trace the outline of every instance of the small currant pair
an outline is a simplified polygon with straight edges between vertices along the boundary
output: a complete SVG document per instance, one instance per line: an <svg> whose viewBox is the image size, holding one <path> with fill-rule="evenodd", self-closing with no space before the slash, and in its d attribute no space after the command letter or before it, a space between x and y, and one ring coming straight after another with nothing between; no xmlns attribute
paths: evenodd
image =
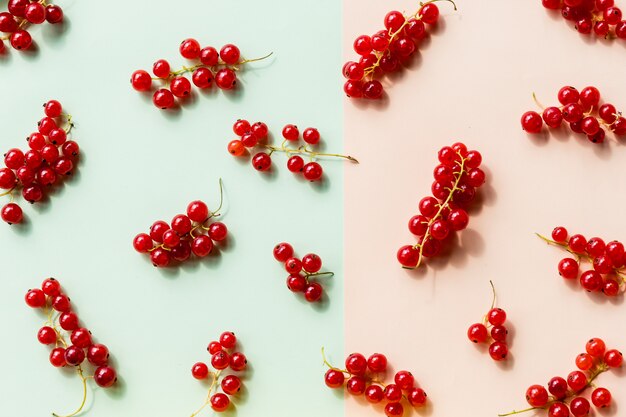
<svg viewBox="0 0 626 417"><path fill-rule="evenodd" d="M176 105L177 100L183 100L192 95L192 84L202 90L209 90L215 83L220 90L231 90L235 88L237 83L236 71L239 71L241 66L248 63L262 60L269 57L271 53L263 57L255 59L242 59L240 49L232 44L226 44L219 51L211 46L202 47L198 41L191 37L182 41L179 48L180 55L187 60L191 60L195 63L191 67L185 66L177 70L173 70L169 62L164 59L157 60L153 65L154 78L146 70L136 70L131 77L131 84L134 89L141 92L153 91L153 81L159 81L164 87L158 88L153 94L153 104L160 109L170 109ZM191 73L191 83L185 74Z"/></svg>
<svg viewBox="0 0 626 417"><path fill-rule="evenodd" d="M0 209L0 216L7 224L17 224L23 221L23 212L20 206L14 202L14 191L21 189L21 196L30 203L36 203L43 199L47 190L56 183L60 183L62 176L70 175L75 167L79 151L78 143L67 139L73 127L72 116L63 112L62 105L56 100L50 100L44 104L45 117L38 122L38 131L30 134L26 139L30 149L25 152L17 148L11 149L4 154L4 168L0 168L0 188L5 190L0 196L10 196L11 202Z"/></svg>
<svg viewBox="0 0 626 417"><path fill-rule="evenodd" d="M415 244L402 246L397 253L397 258L403 268L412 269L419 267L425 257L429 258L437 255L441 252L444 242L452 237L455 231L461 231L467 227L469 219L466 209L476 196L476 189L483 185L485 181L485 173L479 167L483 161L480 153L474 150L468 151L466 145L460 142L441 148L438 154L439 163L434 170L434 181L431 187L433 196L423 198L418 205L420 214L413 216L409 221L408 227L410 232L419 238L419 242Z"/></svg>
<svg viewBox="0 0 626 417"><path fill-rule="evenodd" d="M593 237L588 240L581 234L568 235L568 231L563 227L556 227L552 233L552 239L536 234L542 239L548 243L562 248L574 256L562 259L558 265L559 275L568 280L573 280L578 278L581 285L587 292L600 292L609 297L623 295L626 284L626 252L622 243L614 240L607 243L599 237ZM579 275L582 261L589 263L592 268Z"/></svg>
<svg viewBox="0 0 626 417"><path fill-rule="evenodd" d="M348 97L353 98L380 99L383 94L384 87L377 78L400 71L403 67L408 65L418 49L420 42L429 34L426 25L431 26L436 25L440 14L439 9L434 2L443 0L431 0L420 4L422 6L414 14L406 16L399 11L391 11L385 16L384 23L385 29L377 32L373 36L361 35L356 38L353 45L354 50L360 57L359 62L349 61L344 64L342 72L346 80L343 88ZM456 6L452 0L446 0L453 4L456 11Z"/></svg>
<svg viewBox="0 0 626 417"><path fill-rule="evenodd" d="M211 221L214 217L219 216L223 201L223 192L222 183L220 179L220 202L218 208L212 213L204 202L197 200L188 204L186 214L175 215L170 224L161 220L157 221L151 226L149 234L141 233L136 236L133 241L133 246L138 253L149 253L152 262L155 267L166 267L174 261L181 262L187 261L192 254L199 258L203 258L209 255L216 246L215 242L224 242L229 232L224 222Z"/></svg>
<svg viewBox="0 0 626 417"><path fill-rule="evenodd" d="M492 306L484 318L482 323L476 323L471 325L467 331L467 335L470 341L478 344L489 343L489 354L494 361L501 361L506 359L509 353L507 342L508 330L505 325L507 314L503 309L495 307L496 299L496 293L492 281L490 281L493 294Z"/></svg>
<svg viewBox="0 0 626 417"><path fill-rule="evenodd" d="M211 354L211 365L214 369L213 373L209 370L209 366L203 362L198 362L193 365L191 371L194 378L198 380L205 380L211 377L211 383L209 387L207 397L203 405L190 416L194 417L201 413L204 408L210 405L213 410L217 412L225 412L229 407L231 402L231 398L237 395L243 385L242 380L242 372L246 371L247 361L246 355L236 350L237 338L233 332L225 332L220 335L219 341L211 341L206 350Z"/></svg>
<svg viewBox="0 0 626 417"><path fill-rule="evenodd" d="M323 293L323 286L316 280L320 277L330 277L334 276L334 272L319 272L322 267L322 260L318 255L311 253L307 254L301 259L294 257L294 249L289 243L283 242L276 245L273 250L274 258L279 262L284 263L285 269L289 274L287 281L287 286L293 293L303 293L305 298L309 302L315 302L321 300Z"/></svg>
<svg viewBox="0 0 626 417"><path fill-rule="evenodd" d="M561 104L560 107L552 106L543 109L542 115L534 111L529 111L523 114L521 119L522 129L531 134L541 134L544 122L551 129L559 129L564 121L573 132L586 135L589 141L593 143L603 143L606 135L605 129L611 131L616 135L626 135L626 120L613 104L607 103L600 105L600 92L595 86L586 87L579 92L575 87L565 86L558 93L558 99ZM536 104L543 108L537 101L533 93Z"/></svg>
<svg viewBox="0 0 626 417"><path fill-rule="evenodd" d="M32 289L28 290L25 296L25 303L32 308L41 309L46 317L46 322L38 331L37 338L40 343L52 347L49 357L50 363L56 368L74 367L82 381L83 391L83 401L77 410L65 417L74 416L82 411L85 405L87 392L87 378L84 374L85 368L88 364L93 368L93 380L99 386L105 388L113 386L118 378L115 370L109 363L109 350L105 345L94 342L91 331L81 325L78 315L73 309L70 299L64 292L58 280L52 278L48 278L43 281L41 288ZM53 413L54 417L62 417L57 414Z"/></svg>
<svg viewBox="0 0 626 417"><path fill-rule="evenodd" d="M296 147L301 137L298 126L291 124L286 125L282 130L283 141L280 147L270 146L267 142L269 130L266 124L262 122L251 124L247 120L239 119L233 124L233 132L241 138L233 140L228 144L228 152L236 157L247 157L254 151L251 162L255 170L263 172L271 170L272 164L271 155L276 152L282 152L288 156L287 167L290 172L303 175L308 181L317 181L322 179L324 168L315 160L320 157L333 157L342 158L358 164L358 162L354 157L337 154L322 153L313 151L310 146L318 145L321 139L320 132L316 128L308 127L302 133L302 138L306 144ZM307 164L302 156L307 157L311 160Z"/></svg>
<svg viewBox="0 0 626 417"><path fill-rule="evenodd" d="M609 39L615 38L626 39L626 22L623 18L621 9L615 6L615 0L542 0L542 4L546 9L559 11L565 20L575 22L575 27L578 32L585 35L593 33L598 37Z"/></svg>
<svg viewBox="0 0 626 417"><path fill-rule="evenodd" d="M11 46L17 50L26 50L30 48L33 41L31 35L26 29L28 25L33 24L38 25L46 21L52 24L60 23L63 19L63 12L60 6L54 5L49 1L45 0L29 1L31 0L9 0L8 5L8 12L0 12L0 32L4 32L6 35L0 36L0 54L5 48L4 41L9 40Z"/></svg>
<svg viewBox="0 0 626 417"><path fill-rule="evenodd" d="M526 392L526 399L531 407L521 410L499 415L501 417L513 415L531 411L547 410L547 417L584 417L590 415L591 405L589 400L581 395L590 388L594 388L590 395L591 403L598 408L605 408L611 406L612 396L608 389L597 386L594 382L599 375L611 369L621 368L623 361L623 354L616 349L607 350L604 340L597 338L593 338L586 343L585 352L578 355L575 361L578 370L572 372L565 378L555 376L547 383L547 389L541 385L531 385Z"/></svg>
<svg viewBox="0 0 626 417"><path fill-rule="evenodd" d="M423 406L427 400L427 396L424 390L416 386L415 378L411 372L404 370L396 372L392 383L385 383L380 377L386 372L388 363L386 356L376 352L368 358L359 353L353 353L348 356L345 362L345 369L340 369L332 366L327 360L322 349L324 364L329 368L324 377L325 383L329 388L336 389L345 387L349 394L359 397L364 394L366 400L372 404L385 403L384 411L387 417L398 417L404 415L404 409L407 404L413 407Z"/></svg>

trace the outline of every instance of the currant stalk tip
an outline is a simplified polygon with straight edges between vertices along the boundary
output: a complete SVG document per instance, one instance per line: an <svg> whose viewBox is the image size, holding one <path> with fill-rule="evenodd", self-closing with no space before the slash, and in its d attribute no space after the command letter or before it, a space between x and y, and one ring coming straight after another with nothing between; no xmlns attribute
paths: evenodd
<svg viewBox="0 0 626 417"><path fill-rule="evenodd" d="M70 414L64 415L60 415L53 412L52 415L54 417L71 417L75 416L80 413L83 409L85 405L87 396L87 380L83 374L81 365L78 365L77 372L82 381L83 394L82 401L80 405L77 410Z"/></svg>

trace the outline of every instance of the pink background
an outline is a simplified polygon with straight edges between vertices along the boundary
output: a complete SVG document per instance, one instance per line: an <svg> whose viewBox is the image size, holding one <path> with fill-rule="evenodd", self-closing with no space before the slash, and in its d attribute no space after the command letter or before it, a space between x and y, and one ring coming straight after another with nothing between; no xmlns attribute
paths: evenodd
<svg viewBox="0 0 626 417"><path fill-rule="evenodd" d="M456 13L448 3L439 3L443 18L431 38L425 42L414 66L384 83L388 99L375 103L345 99L345 148L362 162L358 169L346 169L345 224L346 286L346 354L357 350L367 355L376 351L385 353L395 369L410 369L429 396L431 407L417 412L421 415L491 415L526 407L524 392L533 383L545 384L553 375L566 376L574 367L574 359L590 337L603 337L609 346L626 351L623 298L608 300L601 294L589 295L576 286L563 282L555 268L565 253L542 243L532 232L550 233L554 226L564 225L572 232L609 239L626 239L626 225L623 221L623 174L626 163L626 149L611 136L605 145L593 145L580 135L563 134L530 138L520 129L519 117L527 110L537 110L530 95L534 90L545 105L557 104L556 93L563 85L597 86L606 100L626 110L625 42L610 43L582 37L559 16L553 16L536 2L459 1ZM482 153L488 179L481 191L482 204L475 204L468 229L458 235L458 245L450 257L428 262L428 266L412 272L401 269L394 256L401 245L416 242L407 229L408 218L417 213L417 201L429 194L438 149L459 140ZM485 351L471 344L466 337L467 326L481 319L491 305L490 279L494 280L499 296L499 306L508 311L511 357L504 364L496 364ZM356 36L381 30L383 18L392 6L411 13L419 4L402 0L387 2L345 0L344 52L346 60L356 58L350 47ZM615 415L626 406L626 386L613 372L601 376L597 383L610 389L617 400L601 415ZM382 411L353 398L347 398L347 415L376 416Z"/></svg>

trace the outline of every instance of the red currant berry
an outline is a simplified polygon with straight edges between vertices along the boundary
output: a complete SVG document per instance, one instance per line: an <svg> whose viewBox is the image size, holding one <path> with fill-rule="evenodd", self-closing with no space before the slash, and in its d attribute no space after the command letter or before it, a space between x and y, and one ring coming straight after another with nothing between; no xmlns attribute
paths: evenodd
<svg viewBox="0 0 626 417"><path fill-rule="evenodd" d="M191 38L189 38L182 41L179 48L179 51L182 56L187 59L197 59L200 55L200 45L198 41Z"/></svg>
<svg viewBox="0 0 626 417"><path fill-rule="evenodd" d="M487 340L488 334L487 328L481 323L477 323L470 326L467 333L468 338L474 343L483 343Z"/></svg>
<svg viewBox="0 0 626 417"><path fill-rule="evenodd" d="M105 345L101 344L94 344L89 347L87 354L87 358L90 363L95 366L103 366L107 364L109 356L109 350Z"/></svg>
<svg viewBox="0 0 626 417"><path fill-rule="evenodd" d="M229 406L230 405L230 401L228 397L224 394L220 393L215 393L217 394L212 395L210 399L211 406L214 411L218 412L222 412L226 410Z"/></svg>
<svg viewBox="0 0 626 417"><path fill-rule="evenodd" d="M232 349L235 345L237 340L235 334L232 332L223 332L220 336L219 341L222 346L227 349Z"/></svg>
<svg viewBox="0 0 626 417"><path fill-rule="evenodd" d="M548 417L569 417L570 413L569 412L569 408L564 403L558 402L554 402L550 407L548 411Z"/></svg>
<svg viewBox="0 0 626 417"><path fill-rule="evenodd" d="M310 273L316 273L321 269L322 265L322 260L318 255L314 254L306 254L302 259L302 268L306 271Z"/></svg>
<svg viewBox="0 0 626 417"><path fill-rule="evenodd" d="M71 331L75 330L79 328L79 321L78 317L75 313L71 312L63 312L59 317L59 323L62 328L67 331Z"/></svg>
<svg viewBox="0 0 626 417"><path fill-rule="evenodd" d="M304 162L303 158L298 155L294 155L289 158L287 162L287 167L290 172L295 173L302 172L304 166Z"/></svg>
<svg viewBox="0 0 626 417"><path fill-rule="evenodd" d="M220 222L215 222L209 225L208 236L213 240L217 242L223 241L227 236L228 231L227 227L224 223Z"/></svg>
<svg viewBox="0 0 626 417"><path fill-rule="evenodd" d="M598 338L591 338L586 344L586 350L588 354L594 357L601 357L605 354L606 346L603 340Z"/></svg>
<svg viewBox="0 0 626 417"><path fill-rule="evenodd" d="M608 350L604 355L604 361L608 366L612 368L616 368L621 366L623 362L623 356L621 352L617 350L613 349L612 350Z"/></svg>
<svg viewBox="0 0 626 417"><path fill-rule="evenodd" d="M209 236L205 235L201 235L194 238L191 245L191 250L196 256L201 257L205 257L209 255L212 251L214 246L213 242Z"/></svg>
<svg viewBox="0 0 626 417"><path fill-rule="evenodd" d="M587 382L587 377L583 372L579 371L573 371L568 375L567 380L568 385L574 392L578 392L582 390L586 386Z"/></svg>
<svg viewBox="0 0 626 417"><path fill-rule="evenodd" d="M230 90L235 88L237 78L235 72L231 69L227 68L223 68L218 71L215 75L215 80L216 84L220 89L225 90Z"/></svg>
<svg viewBox="0 0 626 417"><path fill-rule="evenodd" d="M590 410L590 404L588 400L582 397L575 397L570 403L570 410L573 417L583 417L588 415Z"/></svg>
<svg viewBox="0 0 626 417"><path fill-rule="evenodd" d="M533 407L542 407L546 405L548 401L548 393L544 387L540 385L532 385L527 389L526 394L526 399L529 404Z"/></svg>
<svg viewBox="0 0 626 417"><path fill-rule="evenodd" d="M32 38L28 31L23 30L19 30L14 32L10 35L10 42L12 47L17 50L25 50L29 48L32 44Z"/></svg>
<svg viewBox="0 0 626 417"><path fill-rule="evenodd" d="M170 84L170 89L173 95L179 98L183 98L188 96L191 92L191 83L186 77L182 76L178 76L173 78Z"/></svg>
<svg viewBox="0 0 626 417"><path fill-rule="evenodd" d="M504 326L498 325L500 326L494 326L492 327L490 332L491 336L494 340L495 341L501 342L505 342L508 334L508 329Z"/></svg>
<svg viewBox="0 0 626 417"><path fill-rule="evenodd" d="M247 359L244 354L239 352L236 352L231 355L230 360L230 366L233 371L241 371L245 369L247 365Z"/></svg>
<svg viewBox="0 0 626 417"><path fill-rule="evenodd" d="M151 261L155 267L167 267L171 261L171 257L170 252L162 248L158 248L153 250L150 254Z"/></svg>
<svg viewBox="0 0 626 417"><path fill-rule="evenodd" d="M521 122L523 130L529 133L540 133L543 123L541 116L536 112L532 111L528 111L522 115Z"/></svg>
<svg viewBox="0 0 626 417"><path fill-rule="evenodd" d="M195 70L192 75L192 80L193 84L199 88L204 89L210 88L213 84L214 76L212 72L207 68L202 67Z"/></svg>
<svg viewBox="0 0 626 417"><path fill-rule="evenodd" d="M556 227L552 232L552 239L557 242L560 243L566 243L567 241L568 234L567 230L563 227Z"/></svg>
<svg viewBox="0 0 626 417"><path fill-rule="evenodd" d="M180 241L180 238L178 234L174 231L170 229L163 234L163 243L165 247L167 247L171 249L179 245Z"/></svg>
<svg viewBox="0 0 626 417"><path fill-rule="evenodd" d="M237 157L243 155L246 151L246 149L241 140L232 140L228 145L228 152Z"/></svg>
<svg viewBox="0 0 626 417"><path fill-rule="evenodd" d="M353 395L357 396L363 394L366 388L366 381L363 377L359 376L353 376L348 379L346 387L348 392Z"/></svg>
<svg viewBox="0 0 626 417"><path fill-rule="evenodd" d="M220 343L216 341L211 341L213 342L210 342L207 348L207 351L212 355L222 350L224 348L223 347Z"/></svg>
<svg viewBox="0 0 626 417"><path fill-rule="evenodd" d="M310 162L306 164L302 167L304 177L310 181L316 181L321 179L323 174L323 170L320 164L316 162Z"/></svg>
<svg viewBox="0 0 626 417"><path fill-rule="evenodd" d="M495 326L502 325L506 320L506 313L503 309L497 308L493 308L488 312L487 316L489 323Z"/></svg>
<svg viewBox="0 0 626 417"><path fill-rule="evenodd" d="M69 346L65 351L64 357L67 364L73 366L77 366L81 364L85 359L85 354L83 349L76 346Z"/></svg>
<svg viewBox="0 0 626 417"><path fill-rule="evenodd" d="M228 44L223 46L220 50L219 55L224 63L229 65L233 65L239 62L240 56L240 51L238 47L232 44Z"/></svg>
<svg viewBox="0 0 626 417"><path fill-rule="evenodd" d="M589 292L597 291L601 289L602 283L602 277L598 272L591 270L592 271L587 271L581 274L580 281L582 287Z"/></svg>
<svg viewBox="0 0 626 417"><path fill-rule="evenodd" d="M358 375L360 376L365 375L367 368L367 359L362 354L358 353L351 353L347 358L345 362L346 369L350 373L354 375Z"/></svg>
<svg viewBox="0 0 626 417"><path fill-rule="evenodd" d="M209 371L208 367L205 363L201 362L197 362L192 366L192 370L191 370L193 378L200 380L205 379L209 376Z"/></svg>
<svg viewBox="0 0 626 417"><path fill-rule="evenodd" d="M581 254L585 252L586 244L587 246L587 241L584 236L580 235L581 234L578 234L571 236L568 243L568 247L574 252L578 254Z"/></svg>
<svg viewBox="0 0 626 417"><path fill-rule="evenodd" d="M308 302L315 302L321 299L323 292L322 286L318 283L314 282L308 285L304 292L305 298Z"/></svg>
<svg viewBox="0 0 626 417"><path fill-rule="evenodd" d="M55 367L62 367L66 366L65 355L65 349L60 347L56 348L54 348L50 353L49 360L51 364Z"/></svg>
<svg viewBox="0 0 626 417"><path fill-rule="evenodd" d="M190 243L187 241L181 241L176 247L172 248L171 253L171 257L178 262L183 262L190 258L192 252Z"/></svg>
<svg viewBox="0 0 626 417"><path fill-rule="evenodd" d="M384 393L382 388L378 385L370 385L370 386L366 388L365 394L366 400L370 403L375 404L379 403L383 400L384 396Z"/></svg>
<svg viewBox="0 0 626 417"><path fill-rule="evenodd" d="M199 200L195 200L190 203L187 207L187 215L190 220L194 222L203 222L208 218L209 212L207 205L203 202Z"/></svg>
<svg viewBox="0 0 626 417"><path fill-rule="evenodd" d="M48 345L51 344L55 343L57 339L57 335L55 331L52 327L46 326L44 326L39 330L37 335L38 341L42 344Z"/></svg>
<svg viewBox="0 0 626 417"><path fill-rule="evenodd" d="M182 236L183 236L190 232L192 228L192 223L189 217L183 214L179 214L174 217L171 223L171 228L177 233Z"/></svg>
<svg viewBox="0 0 626 417"><path fill-rule="evenodd" d="M152 73L153 71L153 73L156 77L164 79L169 78L171 69L170 65L168 61L164 59L158 59L153 65Z"/></svg>
<svg viewBox="0 0 626 417"><path fill-rule="evenodd" d="M212 355L211 362L211 364L215 369L220 370L226 369L229 365L230 361L230 356L225 351L221 350Z"/></svg>
<svg viewBox="0 0 626 417"><path fill-rule="evenodd" d="M69 312L71 309L70 299L65 295L61 294L53 298L52 303L52 308L57 311L60 312Z"/></svg>
<svg viewBox="0 0 626 417"><path fill-rule="evenodd" d="M43 281L41 290L47 295L50 296L55 296L59 295L61 291L61 287L59 281L54 278L48 278Z"/></svg>
<svg viewBox="0 0 626 417"><path fill-rule="evenodd" d="M102 366L97 368L94 372L94 380L98 386L105 388L112 386L117 380L117 376L116 372L113 368L106 366Z"/></svg>
<svg viewBox="0 0 626 417"><path fill-rule="evenodd" d="M218 51L213 47L209 46L204 48L200 52L200 60L203 65L212 66L217 65L219 58Z"/></svg>
<svg viewBox="0 0 626 417"><path fill-rule="evenodd" d="M394 377L394 381L397 386L402 390L408 390L413 388L415 381L414 377L411 372L407 371L398 371Z"/></svg>
<svg viewBox="0 0 626 417"><path fill-rule="evenodd" d="M401 28L405 21L405 17L401 12L397 11L391 11L385 16L384 23L385 28L393 32L395 32Z"/></svg>
<svg viewBox="0 0 626 417"><path fill-rule="evenodd" d="M399 387L395 384L388 384L385 388L384 392L385 398L387 401L392 402L396 402L401 400L402 398L402 391L400 387Z"/></svg>
<svg viewBox="0 0 626 417"><path fill-rule="evenodd" d="M377 99L381 98L383 91L383 87L379 80L370 80L363 84L363 94L366 98L373 99Z"/></svg>
<svg viewBox="0 0 626 417"><path fill-rule="evenodd" d="M325 383L328 387L333 389L342 387L344 383L345 379L343 372L333 369L329 369L325 375ZM382 394L382 388L380 393ZM382 395L381 397L382 400Z"/></svg>
<svg viewBox="0 0 626 417"><path fill-rule="evenodd" d="M89 347L92 343L91 337L91 333L85 328L79 328L74 330L71 334L70 339L72 344L80 348L85 348Z"/></svg>
<svg viewBox="0 0 626 417"><path fill-rule="evenodd" d="M545 123L551 128L558 128L561 124L563 119L562 114L560 109L556 107L548 107L543 111L542 118Z"/></svg>
<svg viewBox="0 0 626 417"><path fill-rule="evenodd" d="M379 353L375 353L368 358L367 364L370 371L376 373L380 373L385 371L387 367L387 359L385 355Z"/></svg>
<svg viewBox="0 0 626 417"><path fill-rule="evenodd" d="M407 395L408 400L411 405L415 407L423 405L426 401L427 399L427 395L423 389L419 388L414 388L410 389Z"/></svg>
<svg viewBox="0 0 626 417"><path fill-rule="evenodd" d="M566 279L574 279L578 277L579 263L578 265L577 261L571 258L564 258L559 262L558 267L559 274Z"/></svg>
<svg viewBox="0 0 626 417"><path fill-rule="evenodd" d="M221 385L222 389L225 393L229 395L233 395L237 393L240 389L241 385L241 379L234 375L228 375L222 380Z"/></svg>
<svg viewBox="0 0 626 417"><path fill-rule="evenodd" d="M612 396L609 390L605 388L597 388L592 392L591 397L592 403L599 408L604 408L610 406Z"/></svg>
<svg viewBox="0 0 626 417"><path fill-rule="evenodd" d="M133 88L137 91L148 91L151 89L152 81L151 77L149 73L143 70L137 70L132 74L131 79L131 84Z"/></svg>
<svg viewBox="0 0 626 417"><path fill-rule="evenodd" d="M303 276L299 275L290 275L287 279L287 287L293 292L304 292L307 286L307 281Z"/></svg>
<svg viewBox="0 0 626 417"><path fill-rule="evenodd" d="M8 203L0 210L0 215L1 219L10 225L13 224L18 224L22 222L23 218L23 213L21 208L17 204L13 203Z"/></svg>
<svg viewBox="0 0 626 417"><path fill-rule="evenodd" d="M293 247L289 243L283 242L275 246L273 250L273 255L276 260L280 262L285 262L293 256L294 252Z"/></svg>
<svg viewBox="0 0 626 417"><path fill-rule="evenodd" d="M258 171L268 171L271 167L271 159L270 155L264 152L259 152L253 156L252 160L252 164L254 168Z"/></svg>
<svg viewBox="0 0 626 417"><path fill-rule="evenodd" d="M319 143L320 139L320 135L318 130L314 128L306 128L303 133L303 140L308 143L314 145Z"/></svg>
<svg viewBox="0 0 626 417"><path fill-rule="evenodd" d="M592 356L586 353L582 353L577 356L575 361L577 366L579 370L585 371L589 370L594 364L594 360Z"/></svg>
<svg viewBox="0 0 626 417"><path fill-rule="evenodd" d="M173 107L175 102L174 96L171 91L167 89L161 88L156 91L153 96L153 104L157 107L161 109L168 109Z"/></svg>
<svg viewBox="0 0 626 417"><path fill-rule="evenodd" d="M397 402L391 402L386 405L384 410L387 417L398 417L403 415L404 411L404 409L401 403Z"/></svg>
<svg viewBox="0 0 626 417"><path fill-rule="evenodd" d="M492 359L496 361L500 361L506 359L508 355L508 348L505 343L496 341L492 343L489 347L489 353Z"/></svg>

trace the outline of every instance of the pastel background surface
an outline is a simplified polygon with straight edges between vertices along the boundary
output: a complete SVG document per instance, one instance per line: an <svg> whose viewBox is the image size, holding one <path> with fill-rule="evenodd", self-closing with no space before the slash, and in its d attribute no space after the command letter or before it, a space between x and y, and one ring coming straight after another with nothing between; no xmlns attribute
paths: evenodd
<svg viewBox="0 0 626 417"><path fill-rule="evenodd" d="M235 330L253 369L238 416L299 416L342 415L344 406L320 383L323 370L319 350L323 344L332 352L343 351L342 261L343 165L337 161L323 164L330 180L321 188L295 179L282 165L269 177L260 176L248 163L239 163L226 152L233 121L241 117L266 121L275 133L288 122L319 127L329 148L342 149L340 73L340 3L328 0L316 1L158 2L113 0L103 5L76 0L60 0L68 20L64 35L53 37L49 25L32 30L40 52L31 56L13 52L0 59L1 82L2 150L23 145L42 114L41 103L56 97L74 114L77 125L75 136L84 152L78 175L42 208L24 207L31 224L20 231L4 225L0 231L2 272L0 320L5 336L0 351L4 363L0 380L0 415L47 416L51 411L70 412L80 402L80 381L73 375L50 367L47 348L37 343L35 334L43 321L23 303L24 292L50 275L59 277L95 337L110 347L122 380L118 391L97 390L88 416L187 416L203 402L207 387L190 377L192 363L209 359L205 346L223 330ZM250 59L274 51L274 57L244 72L242 94L226 95L219 92L191 100L180 113L165 115L130 87L128 80L134 69L149 68L161 56L180 66L185 61L178 57L178 42L191 35L204 44L236 43ZM170 273L154 270L146 257L133 252L131 242L135 234L146 230L155 219L169 219L186 208L188 202L199 197L215 208L219 198L218 177L224 178L226 209L224 219L234 239L221 256ZM336 283L329 288L330 302L315 309L289 292L285 285L286 274L270 254L274 244L283 240L291 241L301 255L314 250L337 275ZM287 161L278 154L274 162L283 165Z"/></svg>
<svg viewBox="0 0 626 417"><path fill-rule="evenodd" d="M555 225L565 225L573 231L613 239L625 239L622 176L626 153L623 142L596 146L577 137L562 136L531 140L518 126L522 112L536 108L530 95L534 90L544 105L557 103L556 92L564 85L596 85L607 99L623 109L626 92L623 75L626 58L623 41L611 44L583 39L558 16L553 17L542 8L539 1L459 1L456 13L449 4L439 2L443 23L424 47L416 65L385 85L389 100L379 104L365 105L345 100L345 146L362 161L358 170L346 170L345 219L346 311L346 353L385 351L394 367L412 370L431 398L433 407L415 415L449 416L454 415L489 416L525 406L524 391L532 383L546 383L552 376L573 371L575 355L581 352L588 337L603 336L610 345L626 349L622 300L610 302L600 295L590 296L577 285L567 286L555 270L564 253L541 242L532 232L549 233ZM429 194L438 149L459 140L482 152L488 181L482 190L483 204L472 212L469 229L459 235L460 242L450 258L429 262L428 267L412 273L401 269L394 256L400 246L414 241L406 226L420 199ZM495 281L501 306L507 310L512 328L512 360L500 366L465 338L466 327L482 318L492 302L488 279ZM383 2L348 0L344 2L344 60L353 59L352 42L358 34L371 34L382 28L383 17L392 8L413 12L418 5L411 1ZM626 386L612 373L598 381L615 395L614 407L600 415L624 415ZM350 398L346 402L346 415L379 416L381 411Z"/></svg>

